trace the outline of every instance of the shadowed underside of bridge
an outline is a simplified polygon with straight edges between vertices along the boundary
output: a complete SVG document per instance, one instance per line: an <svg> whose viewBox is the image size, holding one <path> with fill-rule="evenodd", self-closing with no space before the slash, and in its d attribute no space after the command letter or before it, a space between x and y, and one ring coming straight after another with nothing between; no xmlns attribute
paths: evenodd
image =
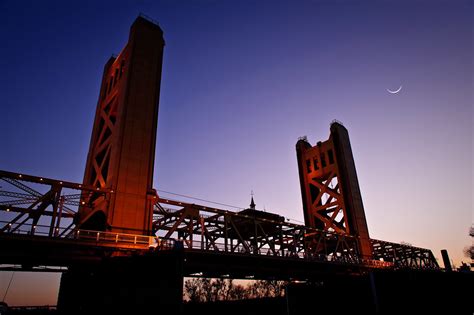
<svg viewBox="0 0 474 315"><path fill-rule="evenodd" d="M472 274L448 273L436 271L409 269L376 269L358 265L313 261L292 257L275 257L186 249L171 241L162 241L160 249L149 250L137 244L121 245L120 249L100 241L92 240L56 239L52 245L49 237L0 235L0 259L5 262L24 263L27 269L29 264L67 266L68 270L63 275L61 282L69 290L61 290L58 307L66 314L80 314L122 312L161 314L179 314L182 310L183 277L223 277L245 279L291 280L293 284L286 291L289 296L286 303L292 308L289 314L304 314L312 307L317 307L319 312L330 312L334 314L346 314L350 311L366 314L425 314L436 311L447 314L472 314L469 292L474 280ZM246 309L243 314L251 314L252 310ZM285 315L285 309L278 309ZM209 314L214 314L211 306ZM230 308L227 313L234 314Z"/></svg>

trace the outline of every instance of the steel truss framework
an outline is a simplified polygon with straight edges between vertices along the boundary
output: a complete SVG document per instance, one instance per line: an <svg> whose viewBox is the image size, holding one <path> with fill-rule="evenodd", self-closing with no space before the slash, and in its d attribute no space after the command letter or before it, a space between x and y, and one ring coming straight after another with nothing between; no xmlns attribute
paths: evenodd
<svg viewBox="0 0 474 315"><path fill-rule="evenodd" d="M154 210L153 231L159 241L170 239L181 239L186 250L220 252L247 255L262 255L286 258L302 259L390 268L439 269L431 250L377 240L372 240L374 261L362 260L357 248L357 239L349 235L319 230L286 222L282 217L273 215L272 219L251 212L239 213L157 197ZM88 200L104 199L108 200L113 191L95 187L87 187L80 184L3 171L0 171L0 211L0 233L15 233L35 235L46 235L52 238L74 237L77 232L74 220L78 207L94 206L88 204Z"/></svg>
<svg viewBox="0 0 474 315"><path fill-rule="evenodd" d="M36 235L46 235L52 237L66 237L74 231L76 214L79 207L90 207L93 200L102 199L110 194L110 190L93 187L87 187L81 184L3 171L0 171L0 233L14 233Z"/></svg>
<svg viewBox="0 0 474 315"><path fill-rule="evenodd" d="M371 239L371 243L373 248L373 259L393 262L393 263L400 268L419 269L438 269L439 266L431 250L407 245Z"/></svg>
<svg viewBox="0 0 474 315"><path fill-rule="evenodd" d="M303 153L302 161L303 165L299 166L303 168L303 177L306 184L303 189L305 190L304 194L307 198L307 220L306 224L326 230L351 235L355 231L352 231L348 219L347 208L344 202L343 192L340 183L341 177L334 154L335 150L331 141L327 141L319 145L311 148ZM304 145L311 146L306 141Z"/></svg>
<svg viewBox="0 0 474 315"><path fill-rule="evenodd" d="M348 263L360 263L359 255L356 244L356 238L346 235L321 231L282 221L276 221L246 214L241 214L224 210L159 198L156 206L154 222L154 231L165 238L177 238L183 240L185 248L192 249L208 250L221 252L264 255L334 261Z"/></svg>

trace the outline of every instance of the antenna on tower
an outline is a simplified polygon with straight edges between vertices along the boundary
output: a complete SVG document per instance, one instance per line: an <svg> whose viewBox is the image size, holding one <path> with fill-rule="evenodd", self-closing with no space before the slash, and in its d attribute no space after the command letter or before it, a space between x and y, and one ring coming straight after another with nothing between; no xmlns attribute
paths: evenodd
<svg viewBox="0 0 474 315"><path fill-rule="evenodd" d="M253 190L251 190L251 198L250 209L254 209L255 210L256 205L253 198L254 194Z"/></svg>

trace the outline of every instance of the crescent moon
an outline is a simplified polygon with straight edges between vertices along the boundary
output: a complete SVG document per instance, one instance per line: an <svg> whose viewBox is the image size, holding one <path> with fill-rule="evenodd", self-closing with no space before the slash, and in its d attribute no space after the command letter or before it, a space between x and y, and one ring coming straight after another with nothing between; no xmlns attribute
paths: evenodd
<svg viewBox="0 0 474 315"><path fill-rule="evenodd" d="M394 90L387 89L388 92L392 94L396 94L401 91L402 87L402 84L398 89L393 91Z"/></svg>

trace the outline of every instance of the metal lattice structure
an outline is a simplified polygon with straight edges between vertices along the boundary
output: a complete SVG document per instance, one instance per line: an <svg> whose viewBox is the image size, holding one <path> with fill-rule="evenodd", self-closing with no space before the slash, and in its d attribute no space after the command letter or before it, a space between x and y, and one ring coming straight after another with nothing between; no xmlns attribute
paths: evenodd
<svg viewBox="0 0 474 315"><path fill-rule="evenodd" d="M431 250L423 248L416 247L409 245L401 244L378 240L371 239L373 250L373 258L377 260L389 261L399 268L416 269L438 269L439 266Z"/></svg>
<svg viewBox="0 0 474 315"><path fill-rule="evenodd" d="M183 239L185 248L219 252L299 258L326 261L335 261L349 263L360 263L360 256L357 250L356 239L347 235L314 229L303 226L285 222L284 218L277 215L255 210L248 209L239 213L166 199L159 198L156 208L154 222L155 232L162 235L165 239L170 238Z"/></svg>
<svg viewBox="0 0 474 315"><path fill-rule="evenodd" d="M305 221L305 225L326 231L332 231L348 235L357 236L359 249L364 259L370 260L372 251L366 219L349 138L347 129L338 122L332 122L331 127L331 134L328 140L318 143L314 146L310 145L306 138L302 138L297 142L296 147L302 196Z"/></svg>
<svg viewBox="0 0 474 315"><path fill-rule="evenodd" d="M111 192L109 189L85 186L80 184L21 174L4 171L0 171L0 181L4 183L0 187L0 232L7 233L27 233L31 235L46 235L52 237L63 237L72 232L75 226L75 218L79 207L92 207L94 202L99 199L107 199Z"/></svg>
<svg viewBox="0 0 474 315"><path fill-rule="evenodd" d="M81 184L3 171L0 171L0 181L4 183L0 191L0 233L12 235L46 236L53 240L67 239L90 242L91 246L126 247L141 248L146 251L150 245L154 246L173 243L177 240L182 240L185 250L249 256L266 256L284 259L292 259L383 268L439 269L431 250L372 239L373 260L363 259L358 249L356 237L341 233L320 230L287 222L279 215L251 209L237 212L162 198L155 196L153 223L154 236L138 235L108 232L81 230L75 224L75 218L79 207L91 206L84 200L107 200L114 191L93 187L86 187Z"/></svg>

